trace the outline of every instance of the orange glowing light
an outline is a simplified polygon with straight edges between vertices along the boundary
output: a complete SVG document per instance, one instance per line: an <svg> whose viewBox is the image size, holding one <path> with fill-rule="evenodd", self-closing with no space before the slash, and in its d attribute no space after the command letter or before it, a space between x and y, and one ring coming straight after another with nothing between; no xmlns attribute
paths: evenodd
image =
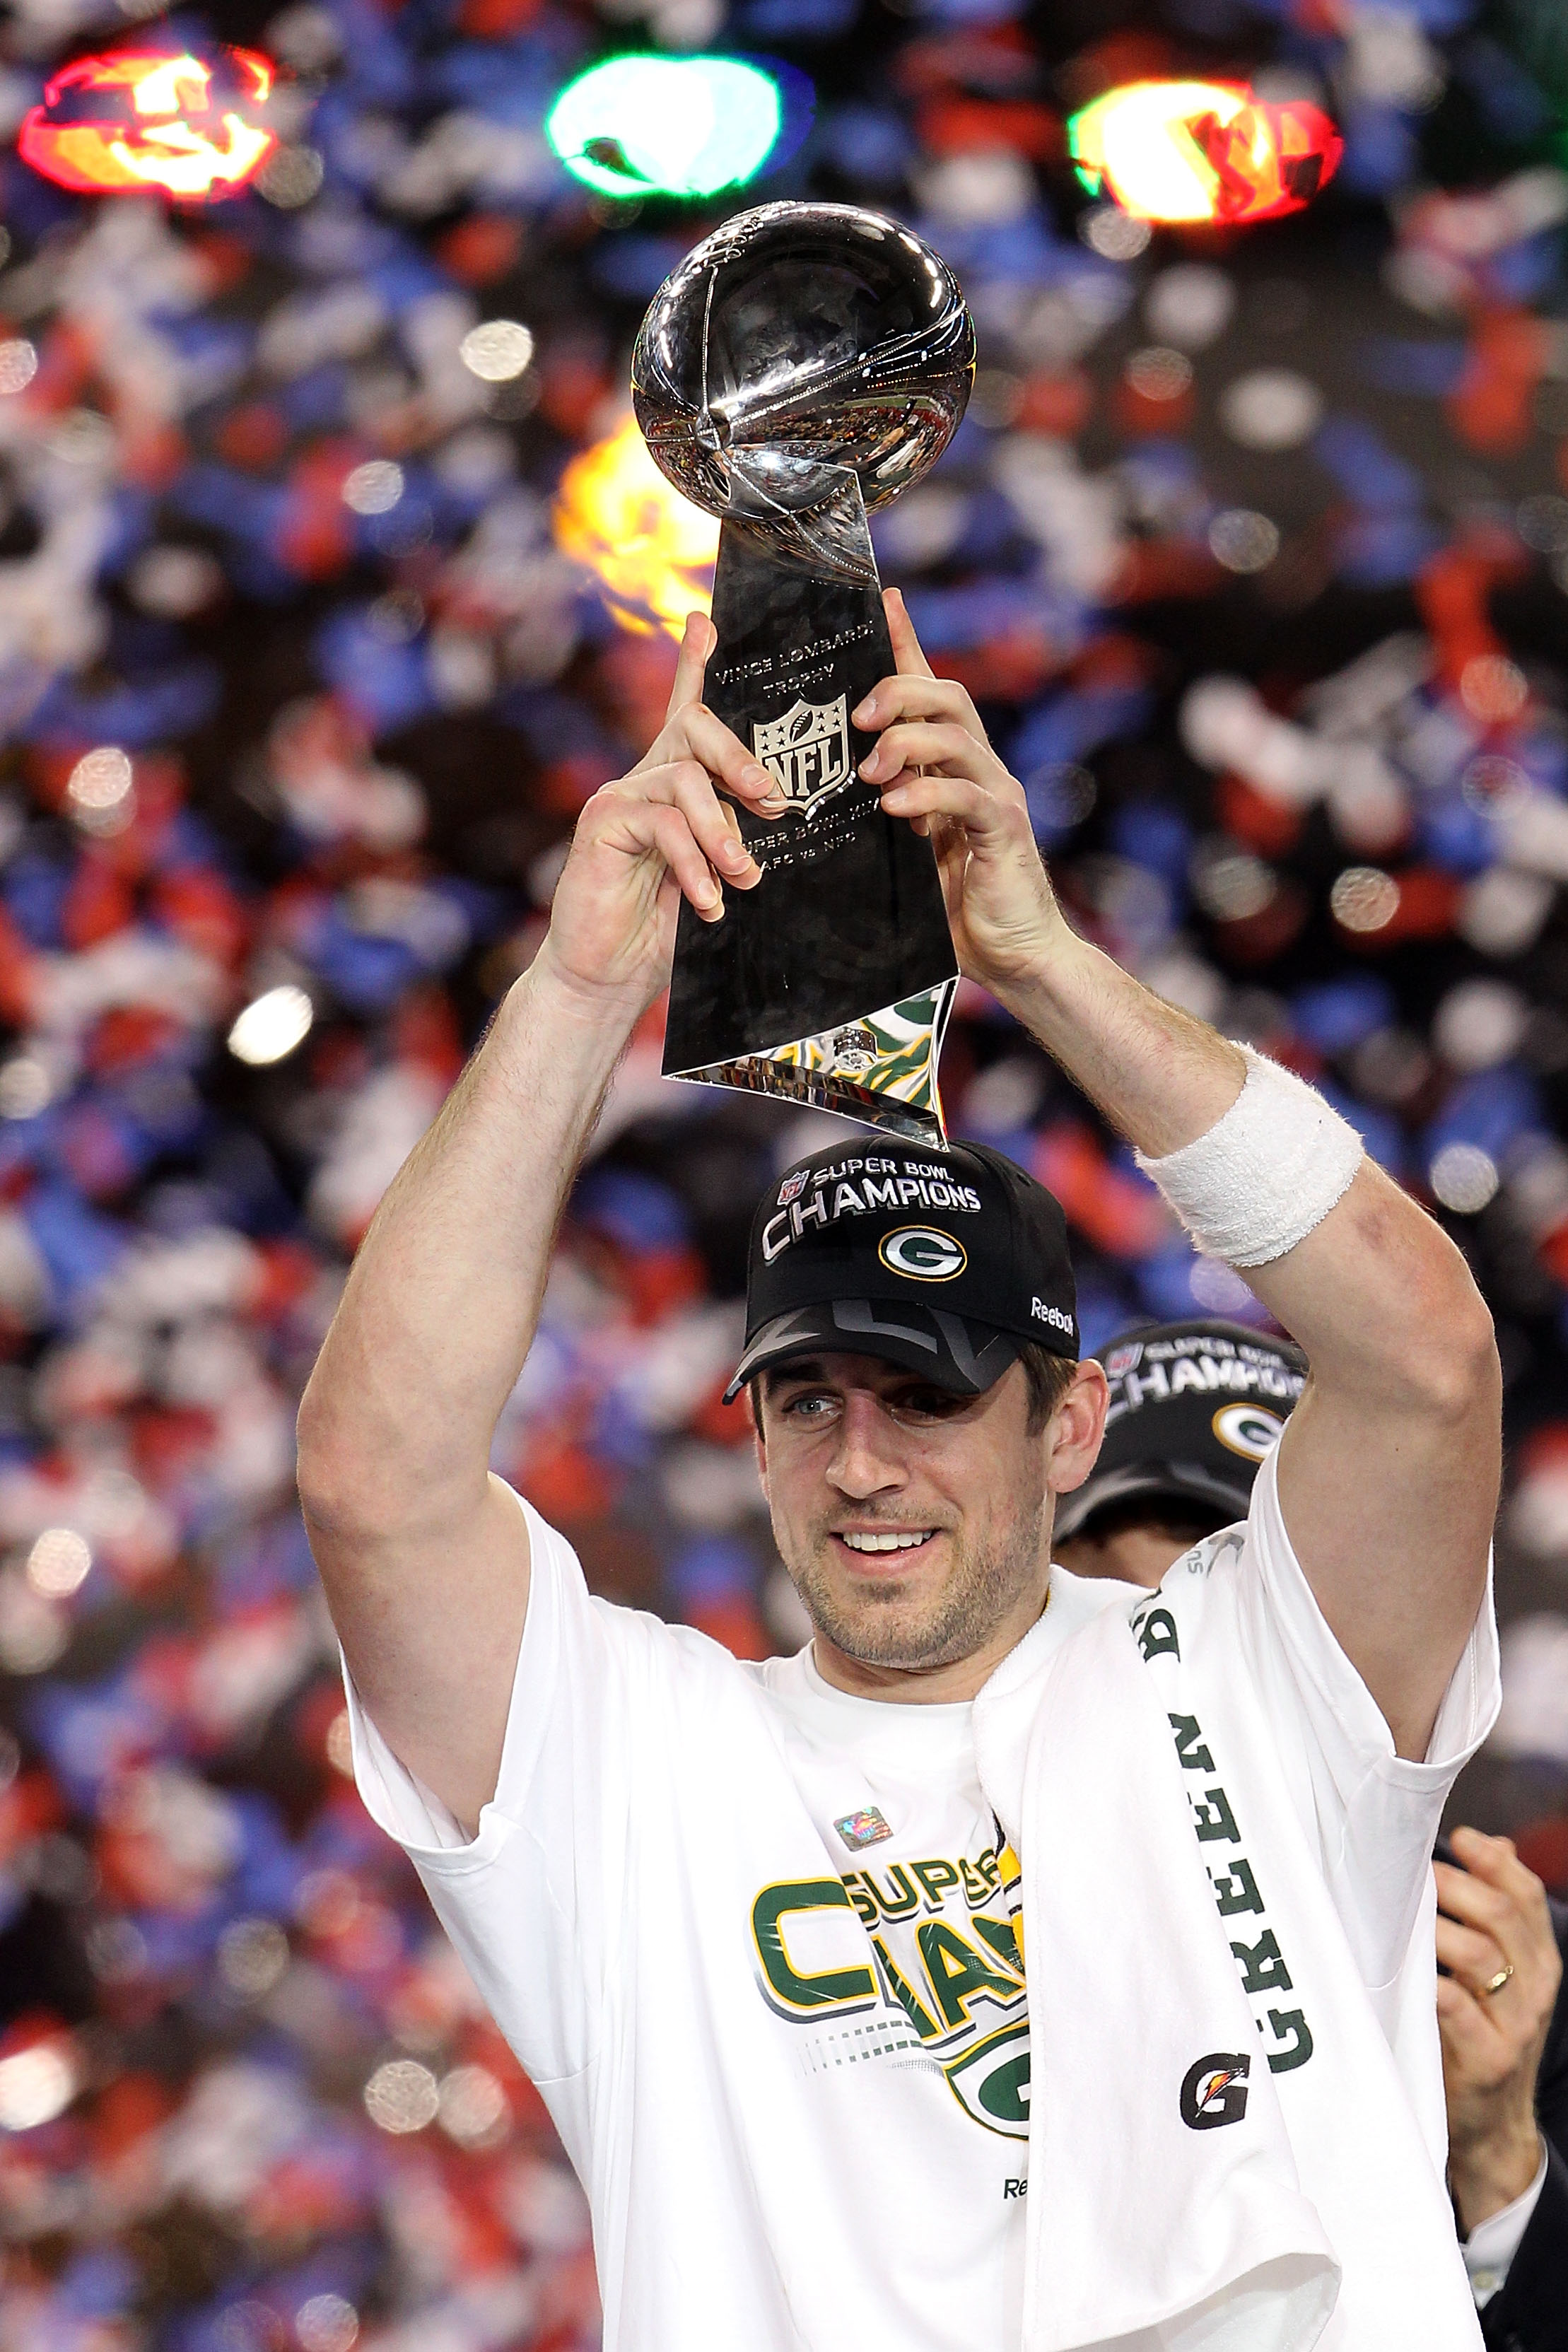
<svg viewBox="0 0 1568 2352"><path fill-rule="evenodd" d="M121 50L75 59L47 83L43 101L27 111L18 132L17 150L23 160L46 177L76 193L97 194L156 189L178 198L201 200L232 194L249 181L279 146L277 135L254 118L271 92L275 70L268 58L246 49L226 48L217 68L190 54Z"/></svg>
<svg viewBox="0 0 1568 2352"><path fill-rule="evenodd" d="M1177 80L1133 83L1103 94L1071 120L1068 128L1069 151L1083 184L1134 215L1160 222L1247 225L1301 208L1325 185L1338 165L1343 143L1326 114L1303 100L1273 104L1256 100L1247 85Z"/></svg>
<svg viewBox="0 0 1568 2352"><path fill-rule="evenodd" d="M555 541L563 552L594 569L616 621L640 634L662 627L679 637L688 612L710 609L719 533L718 521L679 494L655 464L634 418L628 416L614 433L570 463L561 481L554 518Z"/></svg>

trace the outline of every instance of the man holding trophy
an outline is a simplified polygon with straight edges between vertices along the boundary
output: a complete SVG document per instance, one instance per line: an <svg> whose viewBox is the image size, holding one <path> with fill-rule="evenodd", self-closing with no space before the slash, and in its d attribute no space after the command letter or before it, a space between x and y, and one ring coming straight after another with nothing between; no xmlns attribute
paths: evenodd
<svg viewBox="0 0 1568 2352"><path fill-rule="evenodd" d="M1428 1853L1446 1792L1498 1703L1488 1548L1500 1471L1500 1379L1488 1314L1459 1255L1309 1087L1151 994L1065 922L1032 837L1026 804L961 688L935 676L890 592L890 667L846 697L863 810L899 835L897 888L932 858L954 961L1036 1036L1126 1138L1200 1246L1239 1269L1310 1360L1307 1390L1258 1476L1245 1536L1200 1547L1152 1593L1051 1568L1054 1503L1090 1473L1107 1412L1106 1372L1079 1354L1064 1221L1049 1194L996 1153L944 1142L937 1101L865 1127L787 1171L757 1211L742 1362L776 1542L816 1629L798 1657L744 1666L701 1635L591 1599L569 1546L487 1467L491 1433L531 1343L557 1221L616 1063L685 939L741 921L805 824L773 767L703 698L714 627L689 621L666 725L640 763L584 809L542 950L385 1199L358 1258L300 1413L300 1490L348 1669L356 1774L372 1812L406 1847L482 1994L548 2103L591 2202L608 2344L618 2352L1456 2352L1480 2340L1446 2197ZM1276 1350L1163 1372L1212 1389L1212 1423L1244 1444ZM830 511L787 481L807 566L865 528L859 490ZM950 975L900 967L894 990L868 968L819 1024L828 1034ZM804 1032L730 1039L714 1066L801 1041ZM735 412L702 388L719 465Z"/></svg>

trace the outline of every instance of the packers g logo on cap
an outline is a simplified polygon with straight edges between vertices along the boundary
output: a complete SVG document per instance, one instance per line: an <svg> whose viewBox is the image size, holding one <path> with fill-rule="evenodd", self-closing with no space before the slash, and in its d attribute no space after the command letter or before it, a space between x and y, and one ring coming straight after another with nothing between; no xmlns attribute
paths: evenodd
<svg viewBox="0 0 1568 2352"><path fill-rule="evenodd" d="M929 1282L945 1282L963 1273L967 1264L967 1255L962 1244L948 1233L924 1226L905 1226L884 1235L879 1248L879 1259L891 1271L902 1276Z"/></svg>
<svg viewBox="0 0 1568 2352"><path fill-rule="evenodd" d="M1261 1463L1280 1435L1285 1425L1281 1417L1269 1410L1249 1402L1236 1402L1219 1409L1213 1417L1212 1427L1216 1439L1229 1450L1254 1463Z"/></svg>

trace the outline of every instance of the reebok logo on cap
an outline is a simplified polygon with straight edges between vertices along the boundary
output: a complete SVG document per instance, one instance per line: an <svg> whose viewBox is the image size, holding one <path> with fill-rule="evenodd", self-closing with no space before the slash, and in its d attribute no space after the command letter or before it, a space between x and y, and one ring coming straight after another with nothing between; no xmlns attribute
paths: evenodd
<svg viewBox="0 0 1568 2352"><path fill-rule="evenodd" d="M1036 1296L1031 1297L1031 1314L1070 1337L1075 1335L1072 1319L1057 1306Z"/></svg>

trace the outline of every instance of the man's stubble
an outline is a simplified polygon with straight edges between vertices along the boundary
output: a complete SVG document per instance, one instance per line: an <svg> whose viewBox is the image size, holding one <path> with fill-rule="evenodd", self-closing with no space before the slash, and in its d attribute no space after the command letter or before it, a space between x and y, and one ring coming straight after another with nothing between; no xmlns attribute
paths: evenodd
<svg viewBox="0 0 1568 2352"><path fill-rule="evenodd" d="M784 1563L816 1630L845 1655L864 1665L912 1670L948 1666L977 1653L1011 1610L1040 1563L1046 1502L1044 1495L988 1541L976 1546L956 1538L953 1567L942 1588L921 1603L895 1580L867 1586L858 1604L834 1587L816 1549L803 1561L792 1560L780 1546Z"/></svg>

